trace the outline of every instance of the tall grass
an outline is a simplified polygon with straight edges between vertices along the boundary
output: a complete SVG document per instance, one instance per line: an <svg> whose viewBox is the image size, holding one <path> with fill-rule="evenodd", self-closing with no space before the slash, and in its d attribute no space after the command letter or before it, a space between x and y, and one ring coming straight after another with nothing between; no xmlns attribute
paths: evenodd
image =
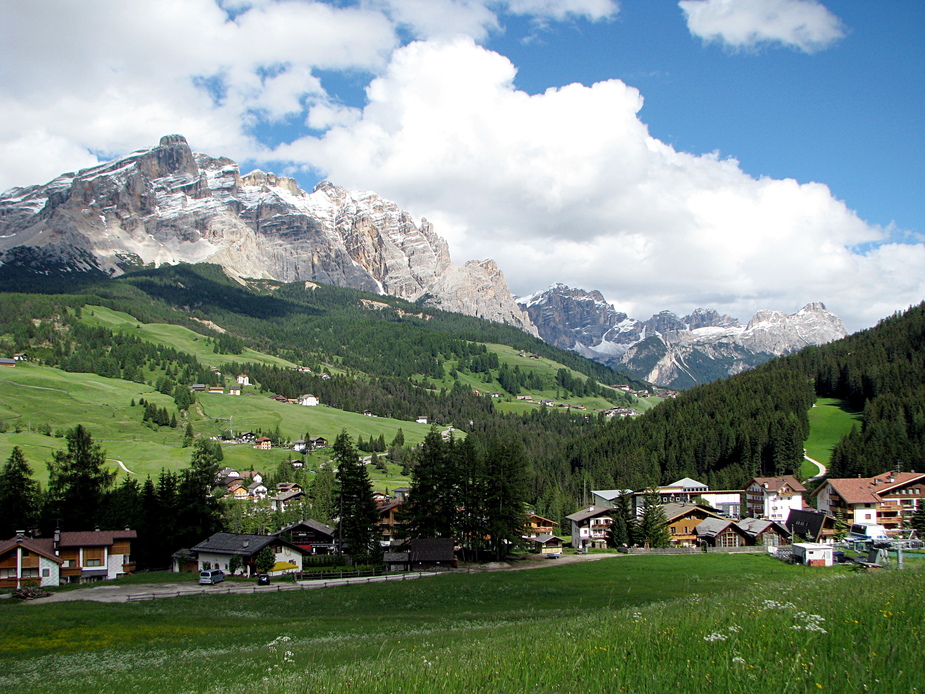
<svg viewBox="0 0 925 694"><path fill-rule="evenodd" d="M75 604L0 606L0 690L67 692L210 692L214 691L297 692L746 692L750 694L817 691L856 692L916 692L923 687L921 632L925 610L925 572L911 569L867 575L787 566L766 557L677 556L673 557L623 557L586 564L531 571L447 576L404 583L266 595L204 596L121 605Z"/></svg>

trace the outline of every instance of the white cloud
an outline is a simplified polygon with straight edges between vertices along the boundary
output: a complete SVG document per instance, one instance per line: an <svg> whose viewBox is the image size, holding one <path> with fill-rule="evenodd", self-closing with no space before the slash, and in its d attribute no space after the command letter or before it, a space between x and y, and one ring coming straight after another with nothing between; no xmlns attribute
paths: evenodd
<svg viewBox="0 0 925 694"><path fill-rule="evenodd" d="M651 137L637 114L643 103L638 91L615 79L586 87L575 84L531 96L514 88L515 69L507 58L464 40L414 43L396 52L388 70L368 87L369 104L350 124L334 127L322 138L304 138L275 152L276 158L312 162L340 185L377 191L436 223L436 231L449 239L456 260L491 257L499 262L515 292L526 294L558 281L602 292L637 318L667 307L682 312L704 304L746 319L760 307L795 311L807 302L821 299L856 328L873 323L886 305L915 302L925 294L920 244L884 246L866 256L850 252L852 246L885 242L887 233L862 221L822 184L750 177L733 160L682 153Z"/></svg>
<svg viewBox="0 0 925 694"><path fill-rule="evenodd" d="M817 0L682 0L678 3L686 17L688 27L692 35L699 37L709 42L718 42L734 49L751 49L761 45L778 44L807 53L811 53L825 48L845 35L841 21Z"/></svg>

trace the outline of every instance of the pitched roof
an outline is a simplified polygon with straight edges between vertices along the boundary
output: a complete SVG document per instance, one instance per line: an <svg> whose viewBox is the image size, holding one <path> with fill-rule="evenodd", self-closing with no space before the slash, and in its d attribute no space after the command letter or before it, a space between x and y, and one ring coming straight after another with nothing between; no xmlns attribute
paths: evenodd
<svg viewBox="0 0 925 694"><path fill-rule="evenodd" d="M738 521L736 524L739 528L752 537L756 537L770 528L775 527L778 531L788 536L790 535L789 529L777 522L765 519L745 518Z"/></svg>
<svg viewBox="0 0 925 694"><path fill-rule="evenodd" d="M915 481L925 480L925 474L910 472L890 472L869 478L842 478L830 479L825 482L848 504L875 503L880 503L882 495L887 494L898 488ZM814 494L818 494L824 483Z"/></svg>
<svg viewBox="0 0 925 694"><path fill-rule="evenodd" d="M686 477L667 485L659 488L667 487L674 488L679 487L686 491L696 491L709 490L709 487L705 484L688 477Z"/></svg>
<svg viewBox="0 0 925 694"><path fill-rule="evenodd" d="M777 477L755 477L752 481L767 489L777 491L787 485L791 490L799 492L806 492L807 490L793 475ZM746 488L752 485L750 481Z"/></svg>
<svg viewBox="0 0 925 694"><path fill-rule="evenodd" d="M287 526L281 529L278 534L291 531L300 527L303 526L328 535L334 537L335 531L333 528L313 519L304 519Z"/></svg>
<svg viewBox="0 0 925 694"><path fill-rule="evenodd" d="M241 534L218 532L191 548L191 551L245 556L250 556L254 554L275 541L280 541L276 535L259 535Z"/></svg>
<svg viewBox="0 0 925 694"><path fill-rule="evenodd" d="M614 509L601 506L592 506L566 516L567 519L576 522L581 522L588 519L611 513Z"/></svg>
<svg viewBox="0 0 925 694"><path fill-rule="evenodd" d="M835 524L835 518L815 509L791 509L786 522L786 527L791 533L800 535L813 540L821 538L828 525L829 530L834 532Z"/></svg>
<svg viewBox="0 0 925 694"><path fill-rule="evenodd" d="M735 524L731 520L718 518L707 518L697 525L695 531L698 536L714 537L722 532L731 525L735 528Z"/></svg>
<svg viewBox="0 0 925 694"><path fill-rule="evenodd" d="M545 533L533 538L533 542L541 544L545 544L553 540L557 540L562 543L562 539L552 534L548 533Z"/></svg>
<svg viewBox="0 0 925 694"><path fill-rule="evenodd" d="M58 542L58 548L87 547L105 547L112 546L116 540L131 540L137 538L137 532L133 530L126 530L61 532ZM54 538L42 538L37 541L44 546L46 544L50 547L54 547Z"/></svg>
<svg viewBox="0 0 925 694"><path fill-rule="evenodd" d="M704 506L699 504L676 502L661 505L668 523L694 510L698 510L710 517L717 518L721 518L718 514Z"/></svg>
<svg viewBox="0 0 925 694"><path fill-rule="evenodd" d="M0 556L13 549L19 546L24 549L54 561L59 564L63 564L63 560L58 557L42 543L22 537L18 536L8 540L0 542Z"/></svg>

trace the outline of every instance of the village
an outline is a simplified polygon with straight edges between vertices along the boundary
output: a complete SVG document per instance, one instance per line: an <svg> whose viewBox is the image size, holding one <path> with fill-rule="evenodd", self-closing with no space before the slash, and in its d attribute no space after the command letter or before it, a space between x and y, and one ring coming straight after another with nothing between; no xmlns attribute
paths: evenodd
<svg viewBox="0 0 925 694"><path fill-rule="evenodd" d="M877 550L870 558L855 561L872 569L889 560L887 550L922 548L922 543L909 528L912 516L924 507L925 473L890 471L871 478L827 479L811 494L794 476L752 478L743 490L713 490L691 478L644 490L593 490L593 503L567 516L571 537L562 537L558 522L532 513L525 514L521 545L510 552L528 552L554 559L566 552L615 551L626 553L765 552L782 559L811 566L832 566L837 560L846 561L844 549ZM0 587L49 586L114 579L133 572L132 543L138 536L128 529L59 531L49 538L29 537L23 532L0 543ZM298 574L316 557L341 555L342 547L336 528L312 519L302 519L268 535L218 532L189 548L178 548L173 556L173 572L221 572L225 575L255 576L261 550L272 549L271 576ZM378 527L385 571L446 570L457 566L459 545L454 538L402 538L402 507L413 490L402 486L390 494L374 493L379 519ZM260 473L225 467L215 481L240 503L268 498L274 510L282 510L304 498L305 490L296 483L279 483L271 494ZM641 519L653 506L669 541L663 547L613 542L614 517L628 509L631 515Z"/></svg>

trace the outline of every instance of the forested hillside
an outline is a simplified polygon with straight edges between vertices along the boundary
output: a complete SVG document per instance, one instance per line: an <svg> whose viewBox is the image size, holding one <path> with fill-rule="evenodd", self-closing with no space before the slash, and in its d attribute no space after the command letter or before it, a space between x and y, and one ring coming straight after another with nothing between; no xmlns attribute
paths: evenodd
<svg viewBox="0 0 925 694"><path fill-rule="evenodd" d="M597 486L635 488L691 475L715 488L738 488L752 476L797 473L802 456L802 444L808 432L807 411L817 397L840 398L863 413L863 426L846 437L834 450L829 471L830 476L875 475L893 467L922 470L925 459L925 303L880 322L876 327L824 346L812 347L723 381L695 388L633 421L618 421L570 445L569 458L572 469L592 479Z"/></svg>

